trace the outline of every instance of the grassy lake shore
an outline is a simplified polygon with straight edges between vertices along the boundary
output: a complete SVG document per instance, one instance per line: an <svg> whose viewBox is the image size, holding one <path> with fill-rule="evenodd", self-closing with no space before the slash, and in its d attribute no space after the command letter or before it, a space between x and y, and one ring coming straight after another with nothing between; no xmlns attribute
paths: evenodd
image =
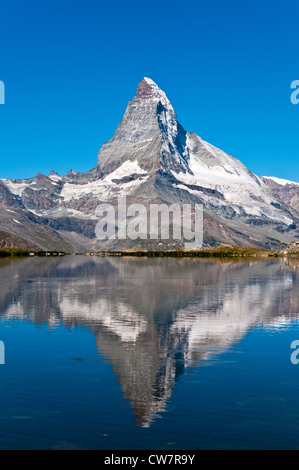
<svg viewBox="0 0 299 470"><path fill-rule="evenodd" d="M276 257L282 257L289 256L279 251L273 251L248 247L214 247L212 248L203 248L199 250L189 251L180 250L166 251L127 250L119 251L105 251L97 252L75 253L69 253L46 251L31 252L23 250L19 250L11 248L4 248L0 249L0 258L22 257L37 256L44 257L53 256L80 255L91 256L114 257L118 256L123 257L165 257L186 258L190 258L194 257L201 258L215 257L219 258L234 257L257 257L261 258Z"/></svg>

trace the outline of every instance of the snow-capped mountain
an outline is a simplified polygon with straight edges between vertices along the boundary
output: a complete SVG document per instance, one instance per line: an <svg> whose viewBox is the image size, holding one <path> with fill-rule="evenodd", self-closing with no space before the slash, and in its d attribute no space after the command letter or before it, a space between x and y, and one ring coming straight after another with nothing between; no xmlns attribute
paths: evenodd
<svg viewBox="0 0 299 470"><path fill-rule="evenodd" d="M299 185L292 185L290 198L279 188L291 186L271 179L261 178L253 174L238 160L213 146L194 133L187 133L179 123L175 112L165 93L150 78L145 78L138 84L136 97L129 103L125 114L112 139L102 146L95 168L85 173L70 172L62 177L52 171L49 176L41 175L28 180L0 180L0 189L7 194L0 205L7 210L5 199L14 199L14 209L42 226L46 230L50 229L78 250L99 249L102 244L95 238L96 208L100 202L115 203L118 196L127 196L128 200L139 201L148 204L152 202L179 203L203 203L205 210L204 232L206 244L217 244L224 242L236 245L275 247L283 240L287 243L298 237L297 224L299 216L299 204L293 202L299 199ZM0 216L0 228L20 235L13 224L3 226L3 218ZM23 230L23 237L41 246L35 236Z"/></svg>

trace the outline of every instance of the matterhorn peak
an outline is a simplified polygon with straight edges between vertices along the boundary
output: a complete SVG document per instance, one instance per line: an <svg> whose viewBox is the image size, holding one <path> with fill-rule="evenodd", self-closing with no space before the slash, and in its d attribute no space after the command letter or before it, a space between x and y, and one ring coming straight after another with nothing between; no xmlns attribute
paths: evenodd
<svg viewBox="0 0 299 470"><path fill-rule="evenodd" d="M161 171L170 175L172 170L185 173L190 171L187 164L188 152L186 145L186 133L177 121L177 116L165 93L152 79L145 77L138 84L136 96L129 103L123 119L119 125L112 140L105 143L99 153L97 171L102 177L114 171L125 161L138 161L140 168L149 172L148 174L157 174Z"/></svg>
<svg viewBox="0 0 299 470"><path fill-rule="evenodd" d="M144 77L138 85L137 90L136 98L139 100L153 99L158 102L159 102L170 112L174 113L174 110L170 102L167 97L166 93L162 90L159 87L151 78Z"/></svg>

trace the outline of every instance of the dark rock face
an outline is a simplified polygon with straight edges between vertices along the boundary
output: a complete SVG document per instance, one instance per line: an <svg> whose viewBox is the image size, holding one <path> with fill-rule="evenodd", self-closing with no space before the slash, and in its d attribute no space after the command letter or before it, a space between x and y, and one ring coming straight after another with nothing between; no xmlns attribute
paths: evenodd
<svg viewBox="0 0 299 470"><path fill-rule="evenodd" d="M10 192L8 188L0 181L0 206L11 208L21 209L24 207L21 198L18 197Z"/></svg>
<svg viewBox="0 0 299 470"><path fill-rule="evenodd" d="M95 220L82 220L74 218L68 217L62 217L58 218L44 218L40 220L44 225L48 226L57 231L73 232L79 234L81 234L90 239L94 238L96 222Z"/></svg>
<svg viewBox="0 0 299 470"><path fill-rule="evenodd" d="M288 205L298 213L299 213L299 186L296 184L286 184L282 185L272 180L267 178L263 178L264 180L270 188L273 193L278 200L281 201L281 204Z"/></svg>
<svg viewBox="0 0 299 470"><path fill-rule="evenodd" d="M35 191L30 188L26 188L22 195L22 200L26 208L30 210L48 210L57 206L57 203L59 202L59 198L54 192L50 192L45 189L42 189Z"/></svg>
<svg viewBox="0 0 299 470"><path fill-rule="evenodd" d="M39 247L38 246L34 244L29 242L21 237L14 235L11 234L6 232L0 231L0 248L12 248L20 250L29 251L38 251Z"/></svg>
<svg viewBox="0 0 299 470"><path fill-rule="evenodd" d="M138 85L137 89L136 98L141 100L153 97L153 91L152 89L145 79L143 79Z"/></svg>

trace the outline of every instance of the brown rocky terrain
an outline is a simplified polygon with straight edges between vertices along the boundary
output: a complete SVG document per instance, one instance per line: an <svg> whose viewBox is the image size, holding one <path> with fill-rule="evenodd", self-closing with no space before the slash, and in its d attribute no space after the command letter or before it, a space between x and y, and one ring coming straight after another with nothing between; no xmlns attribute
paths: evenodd
<svg viewBox="0 0 299 470"><path fill-rule="evenodd" d="M11 234L6 232L0 231L0 248L13 248L18 250L33 251L38 251L39 247L33 243L30 242L26 240L19 236Z"/></svg>
<svg viewBox="0 0 299 470"><path fill-rule="evenodd" d="M278 199L284 204L286 204L299 213L299 185L295 184L288 184L282 185L268 178L262 178L267 184L270 188L272 192L276 197Z"/></svg>

